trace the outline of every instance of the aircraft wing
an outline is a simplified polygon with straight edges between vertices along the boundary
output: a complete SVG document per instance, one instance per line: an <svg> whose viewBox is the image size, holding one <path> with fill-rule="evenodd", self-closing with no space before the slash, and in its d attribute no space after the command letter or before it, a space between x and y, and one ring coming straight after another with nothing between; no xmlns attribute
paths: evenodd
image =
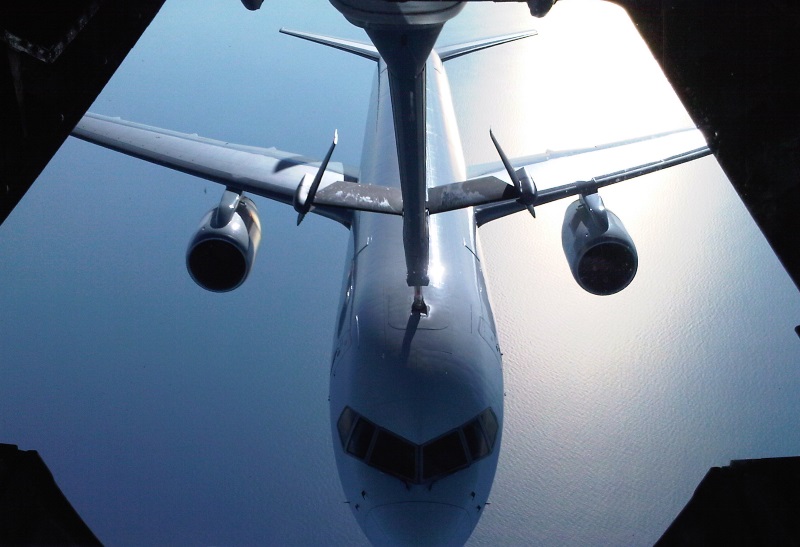
<svg viewBox="0 0 800 547"><path fill-rule="evenodd" d="M685 129L575 150L555 151L509 160L507 168L502 162L481 166L471 171L481 176L464 181L429 189L429 209L432 214L471 205L476 207L476 220L479 225L509 214L571 196L594 193L599 188L709 155L710 151L702 134L696 129ZM525 193L510 182L509 168L519 177L527 177L536 183Z"/></svg>
<svg viewBox="0 0 800 547"><path fill-rule="evenodd" d="M556 200L580 194L594 193L599 188L686 162L710 154L702 134L695 129L670 132L587 148L546 153L509 160L501 155L508 164L481 166L482 176L428 189L427 209L433 214L474 206L476 222L480 225L495 219ZM230 190L250 193L294 206L301 181L313 179L320 169L321 162L273 148L262 148L240 145L87 113L72 132L73 136L138 158L225 185ZM350 210L362 210L401 216L404 209L400 189L357 182L357 178L340 164L328 163L322 174L321 181L313 199L313 211L347 224ZM523 188L507 183L509 171L547 187L536 191L535 185Z"/></svg>
<svg viewBox="0 0 800 547"><path fill-rule="evenodd" d="M240 145L158 128L91 113L87 113L73 130L72 135L83 140L138 158L225 185L228 189L247 192L292 205L297 188L304 176L314 177L319 170L320 162L306 157L272 148L262 148ZM330 162L323 173L315 205L322 206L324 215L324 196L331 193L330 185L355 185L356 176L340 164Z"/></svg>

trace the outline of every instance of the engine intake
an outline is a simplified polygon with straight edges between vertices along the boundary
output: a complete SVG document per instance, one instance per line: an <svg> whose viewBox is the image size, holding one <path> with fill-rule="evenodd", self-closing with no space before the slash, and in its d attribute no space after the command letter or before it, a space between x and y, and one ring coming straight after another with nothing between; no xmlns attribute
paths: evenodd
<svg viewBox="0 0 800 547"><path fill-rule="evenodd" d="M234 212L226 211L222 203L208 212L203 218L197 231L188 246L186 260L188 271L194 281L203 288L213 292L226 292L237 288L245 281L251 269L261 238L261 228L255 205L248 197L238 197Z"/></svg>
<svg viewBox="0 0 800 547"><path fill-rule="evenodd" d="M638 257L634 243L618 217L604 207L599 195L591 194L572 203L566 211L562 230L562 245L573 276L579 285L587 292L598 295L609 295L617 293L628 286L635 276L638 266Z"/></svg>

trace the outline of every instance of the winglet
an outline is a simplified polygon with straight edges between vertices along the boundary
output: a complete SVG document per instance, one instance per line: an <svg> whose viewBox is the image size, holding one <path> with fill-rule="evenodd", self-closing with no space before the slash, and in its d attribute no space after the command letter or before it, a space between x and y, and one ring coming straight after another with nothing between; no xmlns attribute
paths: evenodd
<svg viewBox="0 0 800 547"><path fill-rule="evenodd" d="M280 33L296 37L324 45L350 53L375 61L379 61L379 55L377 49L372 45L356 41L332 37L316 34L299 31L295 31L281 27Z"/></svg>
<svg viewBox="0 0 800 547"><path fill-rule="evenodd" d="M438 48L436 50L442 62L450 60L473 52L514 41L537 35L539 33L534 30L526 31L489 38Z"/></svg>

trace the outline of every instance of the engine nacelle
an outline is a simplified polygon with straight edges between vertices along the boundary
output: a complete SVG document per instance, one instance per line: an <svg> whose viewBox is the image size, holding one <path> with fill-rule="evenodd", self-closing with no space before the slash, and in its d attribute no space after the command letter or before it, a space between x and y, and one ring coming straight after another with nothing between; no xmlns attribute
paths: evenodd
<svg viewBox="0 0 800 547"><path fill-rule="evenodd" d="M604 207L598 194L592 194L572 203L566 211L562 231L562 245L571 271L578 284L587 292L598 295L609 295L619 292L630 284L636 273L638 265L638 257L634 243L618 217Z"/></svg>
<svg viewBox="0 0 800 547"><path fill-rule="evenodd" d="M204 216L196 233L188 246L186 260L188 270L195 283L212 292L227 292L240 286L246 279L251 269L261 238L261 228L255 205L248 197L238 197L234 212L224 210L223 203L211 210Z"/></svg>

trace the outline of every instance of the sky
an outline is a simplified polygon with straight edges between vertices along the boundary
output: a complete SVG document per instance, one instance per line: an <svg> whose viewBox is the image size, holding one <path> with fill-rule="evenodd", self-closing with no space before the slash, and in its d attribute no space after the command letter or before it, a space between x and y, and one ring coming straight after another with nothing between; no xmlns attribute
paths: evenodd
<svg viewBox="0 0 800 547"><path fill-rule="evenodd" d="M287 544L359 545L367 543L345 503L334 464L327 401L329 358L347 240L345 228L313 215L297 228L293 209L258 199L264 237L251 277L239 290L224 294L206 293L192 282L185 270L185 248L204 213L219 201L221 187L69 138L0 230L0 411L0 441L39 451L67 497L101 541L110 545ZM538 208L536 220L519 214L480 228L481 245L504 358L506 393L505 431L491 502L469 545L652 545L680 511L708 469L734 459L799 455L800 343L792 330L800 321L799 295L712 157L604 190L605 204L623 220L639 249L639 273L629 288L611 298L585 294L570 276L559 241L565 203ZM236 1L169 0L92 107L95 112L219 139L322 157L335 128L341 137L333 160L358 165L374 66L369 61L276 33L282 27L366 40L325 1L267 1L259 12L249 12ZM497 160L487 132L492 126L509 156L595 144L687 126L691 122L625 14L619 8L590 0L562 0L544 20L531 19L524 5L473 4L444 29L441 44L536 27L540 36L451 61L447 67L468 164Z"/></svg>

